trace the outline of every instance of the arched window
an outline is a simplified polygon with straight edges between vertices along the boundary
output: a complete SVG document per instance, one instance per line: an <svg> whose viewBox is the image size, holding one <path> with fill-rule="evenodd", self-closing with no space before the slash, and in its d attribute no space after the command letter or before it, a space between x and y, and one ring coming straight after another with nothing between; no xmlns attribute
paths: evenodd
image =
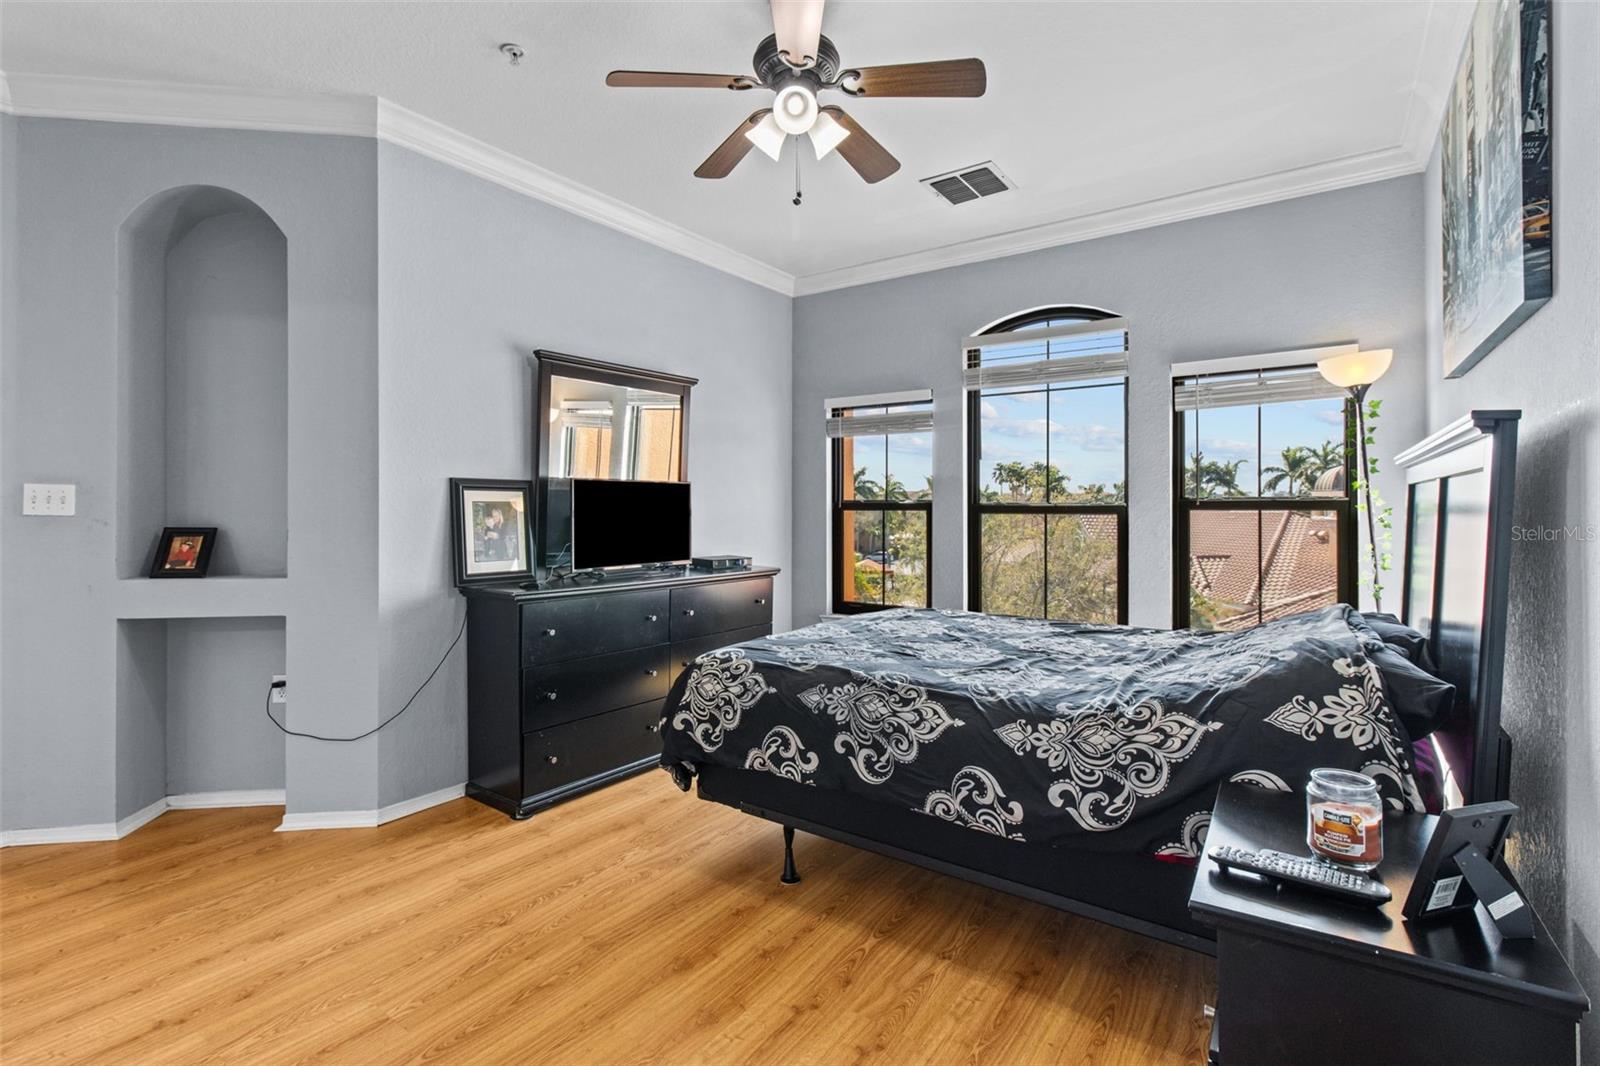
<svg viewBox="0 0 1600 1066"><path fill-rule="evenodd" d="M1057 305L1011 314L977 331L964 346L968 412L969 607L974 610L1018 616L1109 623L1127 622L1126 390L1128 323L1103 308Z"/></svg>

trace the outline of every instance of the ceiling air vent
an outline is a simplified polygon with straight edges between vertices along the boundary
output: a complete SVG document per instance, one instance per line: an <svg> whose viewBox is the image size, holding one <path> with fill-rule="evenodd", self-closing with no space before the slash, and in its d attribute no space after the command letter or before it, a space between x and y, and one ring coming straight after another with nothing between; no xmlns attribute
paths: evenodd
<svg viewBox="0 0 1600 1066"><path fill-rule="evenodd" d="M952 204L959 204L985 197L1013 188L1011 184L990 161L948 173L922 179L922 183L929 186L937 195Z"/></svg>

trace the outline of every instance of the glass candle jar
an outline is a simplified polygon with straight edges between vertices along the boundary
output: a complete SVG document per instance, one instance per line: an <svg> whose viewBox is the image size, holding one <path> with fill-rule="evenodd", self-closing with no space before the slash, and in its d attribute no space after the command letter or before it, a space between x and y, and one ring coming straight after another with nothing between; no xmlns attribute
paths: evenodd
<svg viewBox="0 0 1600 1066"><path fill-rule="evenodd" d="M1339 769L1322 768L1312 770L1306 789L1307 815L1307 841L1313 854L1356 870L1369 871L1377 867L1383 856L1382 833L1382 804L1376 781L1365 774Z"/></svg>

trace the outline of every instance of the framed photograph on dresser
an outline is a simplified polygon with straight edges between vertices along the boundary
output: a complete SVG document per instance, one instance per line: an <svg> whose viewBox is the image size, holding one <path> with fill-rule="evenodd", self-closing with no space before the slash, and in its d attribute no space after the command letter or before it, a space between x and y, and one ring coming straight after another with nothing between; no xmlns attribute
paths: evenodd
<svg viewBox="0 0 1600 1066"><path fill-rule="evenodd" d="M531 574L530 511L531 485L525 481L493 479L454 479L450 481L455 582L458 587L524 577Z"/></svg>

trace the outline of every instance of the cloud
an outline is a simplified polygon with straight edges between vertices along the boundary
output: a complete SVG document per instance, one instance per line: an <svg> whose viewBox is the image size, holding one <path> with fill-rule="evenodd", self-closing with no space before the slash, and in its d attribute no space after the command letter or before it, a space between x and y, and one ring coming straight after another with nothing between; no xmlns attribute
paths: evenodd
<svg viewBox="0 0 1600 1066"><path fill-rule="evenodd" d="M1247 441L1223 438L1210 438L1201 436L1199 450L1206 456L1214 458L1221 456L1237 458L1255 459L1257 446L1255 441Z"/></svg>
<svg viewBox="0 0 1600 1066"><path fill-rule="evenodd" d="M982 417L987 420L990 419L998 419L999 415L998 411L990 401L982 399L980 408Z"/></svg>
<svg viewBox="0 0 1600 1066"><path fill-rule="evenodd" d="M1122 451L1125 446L1125 435L1122 430L1104 425L1064 425L1057 423L1052 425L1050 431L1052 436L1062 438L1068 443L1077 445L1087 451Z"/></svg>

